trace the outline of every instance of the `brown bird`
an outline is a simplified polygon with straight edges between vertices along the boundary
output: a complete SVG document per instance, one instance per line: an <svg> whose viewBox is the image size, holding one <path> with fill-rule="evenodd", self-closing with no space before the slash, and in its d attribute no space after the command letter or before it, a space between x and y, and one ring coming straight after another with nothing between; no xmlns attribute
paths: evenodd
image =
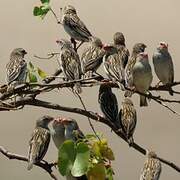
<svg viewBox="0 0 180 180"><path fill-rule="evenodd" d="M113 37L114 44L115 46L118 50L118 51L121 55L121 60L123 64L124 69L125 68L128 62L129 55L130 55L129 51L126 47L124 34L121 32L116 32Z"/></svg>
<svg viewBox="0 0 180 180"><path fill-rule="evenodd" d="M158 156L155 154L156 153L151 151L147 153L147 159L144 164L144 166L141 171L140 180L159 180L161 172L161 164L159 160L155 158Z"/></svg>
<svg viewBox="0 0 180 180"><path fill-rule="evenodd" d="M121 127L124 134L130 146L133 142L133 136L135 129L137 120L136 109L134 107L132 100L129 98L125 98L123 102L122 103L121 108L119 114L120 127Z"/></svg>

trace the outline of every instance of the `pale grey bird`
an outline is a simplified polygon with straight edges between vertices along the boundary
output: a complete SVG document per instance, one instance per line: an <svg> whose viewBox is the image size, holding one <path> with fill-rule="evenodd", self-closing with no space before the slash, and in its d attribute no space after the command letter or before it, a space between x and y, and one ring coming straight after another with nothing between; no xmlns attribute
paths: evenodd
<svg viewBox="0 0 180 180"><path fill-rule="evenodd" d="M60 48L60 53L59 60L61 68L63 72L64 76L67 82L68 81L77 80L81 79L82 72L81 68L81 64L80 61L79 56L75 51L72 46L71 42L67 40L63 39L61 39L56 41ZM74 86L77 93L81 93L82 91L81 85L80 82L76 82Z"/></svg>
<svg viewBox="0 0 180 180"><path fill-rule="evenodd" d="M133 80L133 84L136 90L142 93L146 94L151 84L153 78L152 73L151 67L149 63L148 54L144 52L137 54L136 62L133 68L132 74ZM145 96L141 95L140 96L140 106L148 106L147 101Z"/></svg>
<svg viewBox="0 0 180 180"><path fill-rule="evenodd" d="M143 43L136 43L133 47L132 53L130 58L129 59L125 69L125 81L126 87L130 88L131 89L133 88L133 84L132 71L134 66L136 62L137 55L142 52L144 52L146 47L148 47ZM126 91L125 94L125 96L127 96L131 97L133 93L129 91Z"/></svg>
<svg viewBox="0 0 180 180"><path fill-rule="evenodd" d="M121 53L119 53L117 48L113 45L104 45L103 49L104 48L106 52L106 53L103 58L103 64L106 75L113 81L118 83L121 89L124 90L124 79L125 79L124 75L124 71L123 64L121 60Z"/></svg>
<svg viewBox="0 0 180 180"><path fill-rule="evenodd" d="M33 165L34 164L41 161L45 155L48 149L49 144L50 140L50 132L48 126L48 125L53 119L53 117L47 116L43 116L36 121L36 125L31 137L31 138L29 142L28 162L28 165L27 169L30 170L32 169Z"/></svg>
<svg viewBox="0 0 180 180"><path fill-rule="evenodd" d="M113 40L114 44L118 50L118 51L121 55L121 60L123 64L123 68L125 68L128 62L129 55L130 55L129 51L126 47L124 34L121 32L116 32L113 36Z"/></svg>
<svg viewBox="0 0 180 180"><path fill-rule="evenodd" d="M69 140L69 139L74 141L75 142L80 139L83 139L84 138L84 134L83 133L80 129L77 122L75 122L77 121L71 118L64 118L62 121L63 126L64 124L65 130L65 139L68 140Z"/></svg>
<svg viewBox="0 0 180 180"><path fill-rule="evenodd" d="M105 118L111 122L115 127L119 128L120 126L120 124L118 120L118 102L116 96L112 91L112 90L109 84L107 83L103 83L102 85L101 83L99 90L98 101L100 105L100 108L102 112L103 113Z"/></svg>
<svg viewBox="0 0 180 180"><path fill-rule="evenodd" d="M89 46L85 49L84 50L82 54L81 59L82 69L83 73L87 78L92 77L93 73L96 73L97 69L99 68L102 63L103 59L103 57L105 54L105 50L103 48L103 44L100 38L95 37L91 37L90 39Z"/></svg>
<svg viewBox="0 0 180 180"><path fill-rule="evenodd" d="M79 41L84 42L88 42L90 37L92 36L90 32L85 25L80 19L77 14L76 10L72 5L68 5L64 7L63 12L62 20L61 21L63 26L65 30L70 36L72 38Z"/></svg>
<svg viewBox="0 0 180 180"><path fill-rule="evenodd" d="M126 97L122 103L121 108L119 114L120 127L121 127L124 134L130 146L134 141L133 140L133 135L136 127L137 119L136 109L134 107L133 103L131 99Z"/></svg>
<svg viewBox="0 0 180 180"><path fill-rule="evenodd" d="M28 53L22 48L17 48L13 50L10 55L10 60L7 64L6 66L7 78L8 85L15 85L23 83L27 82L26 81L28 69L27 71L27 64L25 60L24 61L24 56Z"/></svg>
<svg viewBox="0 0 180 180"><path fill-rule="evenodd" d="M68 118L64 118L58 117L60 118L55 118L52 124L53 130L51 134L52 134L52 138L57 149L66 141L64 140L73 140L75 142L80 138L84 138L84 136L77 123L74 119ZM66 176L66 180L87 180L87 177L84 175L80 177L74 177L70 174Z"/></svg>
<svg viewBox="0 0 180 180"><path fill-rule="evenodd" d="M168 51L168 44L164 42L160 42L158 46L156 51L154 52L153 57L153 61L155 72L160 81L164 85L170 84L174 82L174 68L172 59L170 53ZM173 95L173 91L171 87L169 90L169 94L172 95Z"/></svg>
<svg viewBox="0 0 180 180"><path fill-rule="evenodd" d="M156 153L151 151L147 153L147 159L144 164L144 166L141 171L140 180L159 180L161 172L161 165L160 161L156 158L158 156L155 154Z"/></svg>
<svg viewBox="0 0 180 180"><path fill-rule="evenodd" d="M51 133L52 137L54 143L57 148L58 150L60 146L64 143L65 139L65 128L63 124L62 123L63 118L58 117L60 118L55 118L53 121L52 125L52 129Z"/></svg>

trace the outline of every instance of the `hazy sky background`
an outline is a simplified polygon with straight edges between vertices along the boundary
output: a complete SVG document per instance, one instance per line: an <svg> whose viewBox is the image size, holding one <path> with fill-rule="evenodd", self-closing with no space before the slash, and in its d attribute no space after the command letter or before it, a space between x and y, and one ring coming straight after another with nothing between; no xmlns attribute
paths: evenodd
<svg viewBox="0 0 180 180"><path fill-rule="evenodd" d="M52 0L51 4L57 14L60 14L59 8L70 3L77 8L78 14L92 33L100 38L106 43L111 42L114 32L118 31L122 31L126 38L126 44L130 51L135 43L139 42L143 42L147 45L151 66L152 62L151 56L159 41L166 41L169 45L169 49L173 58L175 69L175 80L180 80L179 76L180 58L179 50L180 38L180 13L179 9L180 5L180 0L153 0L149 1L145 0L125 0L127 1L115 0L108 1L102 0L76 0L70 1ZM1 69L0 74L0 84L5 84L5 66L9 59L9 55L13 48L22 47L27 50L28 54L26 59L39 66L50 74L54 71L57 65L55 61L41 60L36 59L32 56L35 54L45 57L47 53L58 51L55 41L59 38L69 38L61 26L56 24L55 20L50 12L42 22L39 18L33 17L32 12L34 6L39 4L39 0L30 0L26 1L22 0L15 1L9 0L1 0L0 15L0 65ZM139 97L135 94L133 98L137 111L138 119L137 126L134 138L137 143L148 149L153 149L161 157L174 162L180 166L180 161L179 157L180 149L179 139L180 133L180 118L156 103L151 101L148 108L139 108ZM77 115L40 108L26 106L23 110L12 112L1 112L0 140L0 144L9 150L19 154L26 155L28 150L28 143L35 124L35 120L44 114L48 114L54 116L64 116L76 118L84 132L91 132L86 118ZM102 132L108 139L111 146L114 151L116 159L113 165L115 172L115 180L138 180L140 171L146 158L138 152L132 149L104 125L100 123L94 122L97 131ZM27 180L37 179L50 180L49 175L41 169L34 167L30 172L26 170L28 164L14 160L9 160L0 154L0 179L5 180L18 180L22 179ZM81 107L79 101L75 98L65 89L42 96L47 100L56 102L62 105L74 107ZM98 88L83 89L82 96L88 109L100 113L99 106L97 100L98 92ZM163 168L161 180L180 180L180 174L163 164ZM51 143L45 159L51 162L56 160L57 156L57 152L55 146ZM120 106L122 95L118 90L114 90L118 98ZM175 106L170 104L171 107L180 112L179 105ZM153 85L157 82L156 76L154 76ZM168 92L161 95L169 97ZM178 96L173 97L178 99Z"/></svg>

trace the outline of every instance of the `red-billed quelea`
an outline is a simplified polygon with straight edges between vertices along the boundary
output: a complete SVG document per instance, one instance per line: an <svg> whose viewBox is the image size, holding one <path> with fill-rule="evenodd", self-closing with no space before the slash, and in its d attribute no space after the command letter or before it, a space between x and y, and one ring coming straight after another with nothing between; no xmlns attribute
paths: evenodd
<svg viewBox="0 0 180 180"><path fill-rule="evenodd" d="M110 86L108 83L103 83L102 85L101 83L99 90L98 101L100 105L100 108L105 118L111 122L115 127L119 128L120 122L119 124L118 117L118 104L117 99Z"/></svg>
<svg viewBox="0 0 180 180"><path fill-rule="evenodd" d="M125 68L128 62L129 55L130 55L129 51L126 47L124 34L121 32L116 32L113 37L113 40L114 44L118 50L118 51L121 55L121 60L123 64L124 69Z"/></svg>
<svg viewBox="0 0 180 180"><path fill-rule="evenodd" d="M85 25L80 19L77 14L76 10L73 6L69 5L68 5L64 7L63 12L62 21L61 21L63 26L65 30L70 36L72 38L79 41L84 42L88 42L91 35L90 31L89 31Z"/></svg>
<svg viewBox="0 0 180 180"><path fill-rule="evenodd" d="M170 53L168 51L168 44L167 44L164 42L160 42L158 46L156 51L154 52L153 57L153 61L155 72L160 81L164 85L170 84L174 82L174 68L172 59ZM170 93L168 94L173 95L173 91L170 87L169 92Z"/></svg>
<svg viewBox="0 0 180 180"><path fill-rule="evenodd" d="M90 39L89 46L85 49L84 50L82 54L81 59L82 69L83 73L87 78L92 76L95 71L95 74L97 70L100 66L103 60L103 55L104 57L105 52L103 48L103 44L100 38L95 37L91 37Z"/></svg>
<svg viewBox="0 0 180 180"><path fill-rule="evenodd" d="M137 55L142 52L144 52L146 47L148 47L143 43L136 43L133 47L132 53L130 58L129 59L125 69L125 81L126 87L130 88L131 89L133 88L133 84L132 71L134 66L136 62ZM125 94L125 96L131 97L133 93L130 91L126 91Z"/></svg>
<svg viewBox="0 0 180 180"><path fill-rule="evenodd" d="M81 79L82 72L81 68L81 64L80 61L79 56L75 51L72 46L71 42L67 40L63 39L61 39L56 41L60 48L60 53L59 60L61 68L63 72L64 76L67 82L68 81L77 80ZM78 81L74 86L75 86L75 90L77 93L81 93L82 92L81 85Z"/></svg>
<svg viewBox="0 0 180 180"><path fill-rule="evenodd" d="M117 48L113 45L104 45L104 47L103 47L106 52L103 58L103 63L104 69L106 73L107 76L113 81L118 83L120 88L123 90L124 90L124 72L123 64L121 60L121 54L119 53Z"/></svg>
<svg viewBox="0 0 180 180"><path fill-rule="evenodd" d="M10 55L10 60L6 66L7 77L7 81L9 85L16 85L21 83L25 83L26 82L27 74L27 64L25 60L24 61L24 56L28 53L22 48L15 48Z"/></svg>
<svg viewBox="0 0 180 180"><path fill-rule="evenodd" d="M59 149L61 145L66 141L64 140L73 140L75 143L80 138L84 138L84 136L77 123L74 119L69 118L65 118L60 117L56 118L55 118L52 124L53 129L52 130L52 138L57 149ZM74 177L70 174L66 176L66 180L87 180L87 177L84 175L80 177Z"/></svg>
<svg viewBox="0 0 180 180"><path fill-rule="evenodd" d="M136 109L134 107L133 103L131 99L126 97L122 103L121 108L119 114L120 127L121 127L124 134L130 146L133 142L133 134L135 130L137 120Z"/></svg>
<svg viewBox="0 0 180 180"><path fill-rule="evenodd" d="M138 92L142 93L146 94L151 84L153 78L152 73L151 67L149 63L148 54L144 52L137 54L136 62L133 68L132 74L133 80L133 84L135 88L135 90L140 91ZM140 106L148 106L147 101L145 96L141 95L140 96Z"/></svg>
<svg viewBox="0 0 180 180"><path fill-rule="evenodd" d="M140 180L159 180L161 172L161 164L159 160L155 158L158 156L153 152L151 151L147 153L147 159L144 164L144 166L141 171Z"/></svg>
<svg viewBox="0 0 180 180"><path fill-rule="evenodd" d="M50 132L48 126L48 125L53 119L52 117L48 116L43 116L36 121L36 125L31 137L30 141L29 142L28 162L28 170L32 169L33 165L34 164L41 161L45 155L48 149L49 144L50 140Z"/></svg>

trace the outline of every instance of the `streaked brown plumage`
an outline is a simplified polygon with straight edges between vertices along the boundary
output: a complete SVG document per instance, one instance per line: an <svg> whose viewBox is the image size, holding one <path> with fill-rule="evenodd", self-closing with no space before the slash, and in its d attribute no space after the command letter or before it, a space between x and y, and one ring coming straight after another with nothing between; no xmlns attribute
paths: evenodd
<svg viewBox="0 0 180 180"><path fill-rule="evenodd" d="M116 32L113 37L114 44L115 46L118 50L118 51L121 55L121 60L123 64L124 69L125 68L127 64L128 60L130 54L128 49L126 48L125 39L125 38L122 32Z"/></svg>
<svg viewBox="0 0 180 180"><path fill-rule="evenodd" d="M27 52L22 48L17 48L13 50L10 56L10 61L7 63L6 68L7 76L7 80L8 84L14 84L25 83L27 75L27 64L25 60L24 59L25 54L27 54Z"/></svg>
<svg viewBox="0 0 180 180"><path fill-rule="evenodd" d="M77 14L76 9L71 5L67 5L66 7L65 5L63 12L62 21L61 21L63 26L65 30L70 36L72 38L76 40L84 42L88 42L89 41L89 37L91 37L91 33L90 32L85 25L80 19Z"/></svg>
<svg viewBox="0 0 180 180"><path fill-rule="evenodd" d="M127 139L127 140L130 146L133 142L133 135L135 130L137 119L136 111L133 104L132 100L129 98L125 98L123 102L122 103L121 108L119 114L120 127L121 127L124 134Z"/></svg>
<svg viewBox="0 0 180 180"><path fill-rule="evenodd" d="M141 171L140 180L159 180L161 172L161 164L159 160L157 159L156 158L156 154L153 152L151 151L147 153L147 158L144 164L144 166Z"/></svg>
<svg viewBox="0 0 180 180"><path fill-rule="evenodd" d="M28 170L32 169L33 165L34 164L41 161L45 155L48 149L49 144L50 140L50 132L48 126L49 122L53 120L53 118L49 116L44 116L40 118L36 121L36 126L32 134L31 138L29 142L28 162Z"/></svg>
<svg viewBox="0 0 180 180"><path fill-rule="evenodd" d="M90 37L91 41L89 42L89 46L85 49L84 50L81 57L82 70L84 75L88 78L89 76L90 78L95 71L95 74L97 70L100 66L102 62L105 52L103 48L103 44L101 40L99 38L95 37Z"/></svg>
<svg viewBox="0 0 180 180"><path fill-rule="evenodd" d="M72 47L72 46L71 42L65 39L61 39L56 41L60 48L60 53L59 60L61 68L63 72L64 76L67 82L68 81L77 80L81 79L82 72L81 68L81 64L80 61L79 56ZM78 81L74 86L77 93L81 93L82 91L81 85Z"/></svg>

